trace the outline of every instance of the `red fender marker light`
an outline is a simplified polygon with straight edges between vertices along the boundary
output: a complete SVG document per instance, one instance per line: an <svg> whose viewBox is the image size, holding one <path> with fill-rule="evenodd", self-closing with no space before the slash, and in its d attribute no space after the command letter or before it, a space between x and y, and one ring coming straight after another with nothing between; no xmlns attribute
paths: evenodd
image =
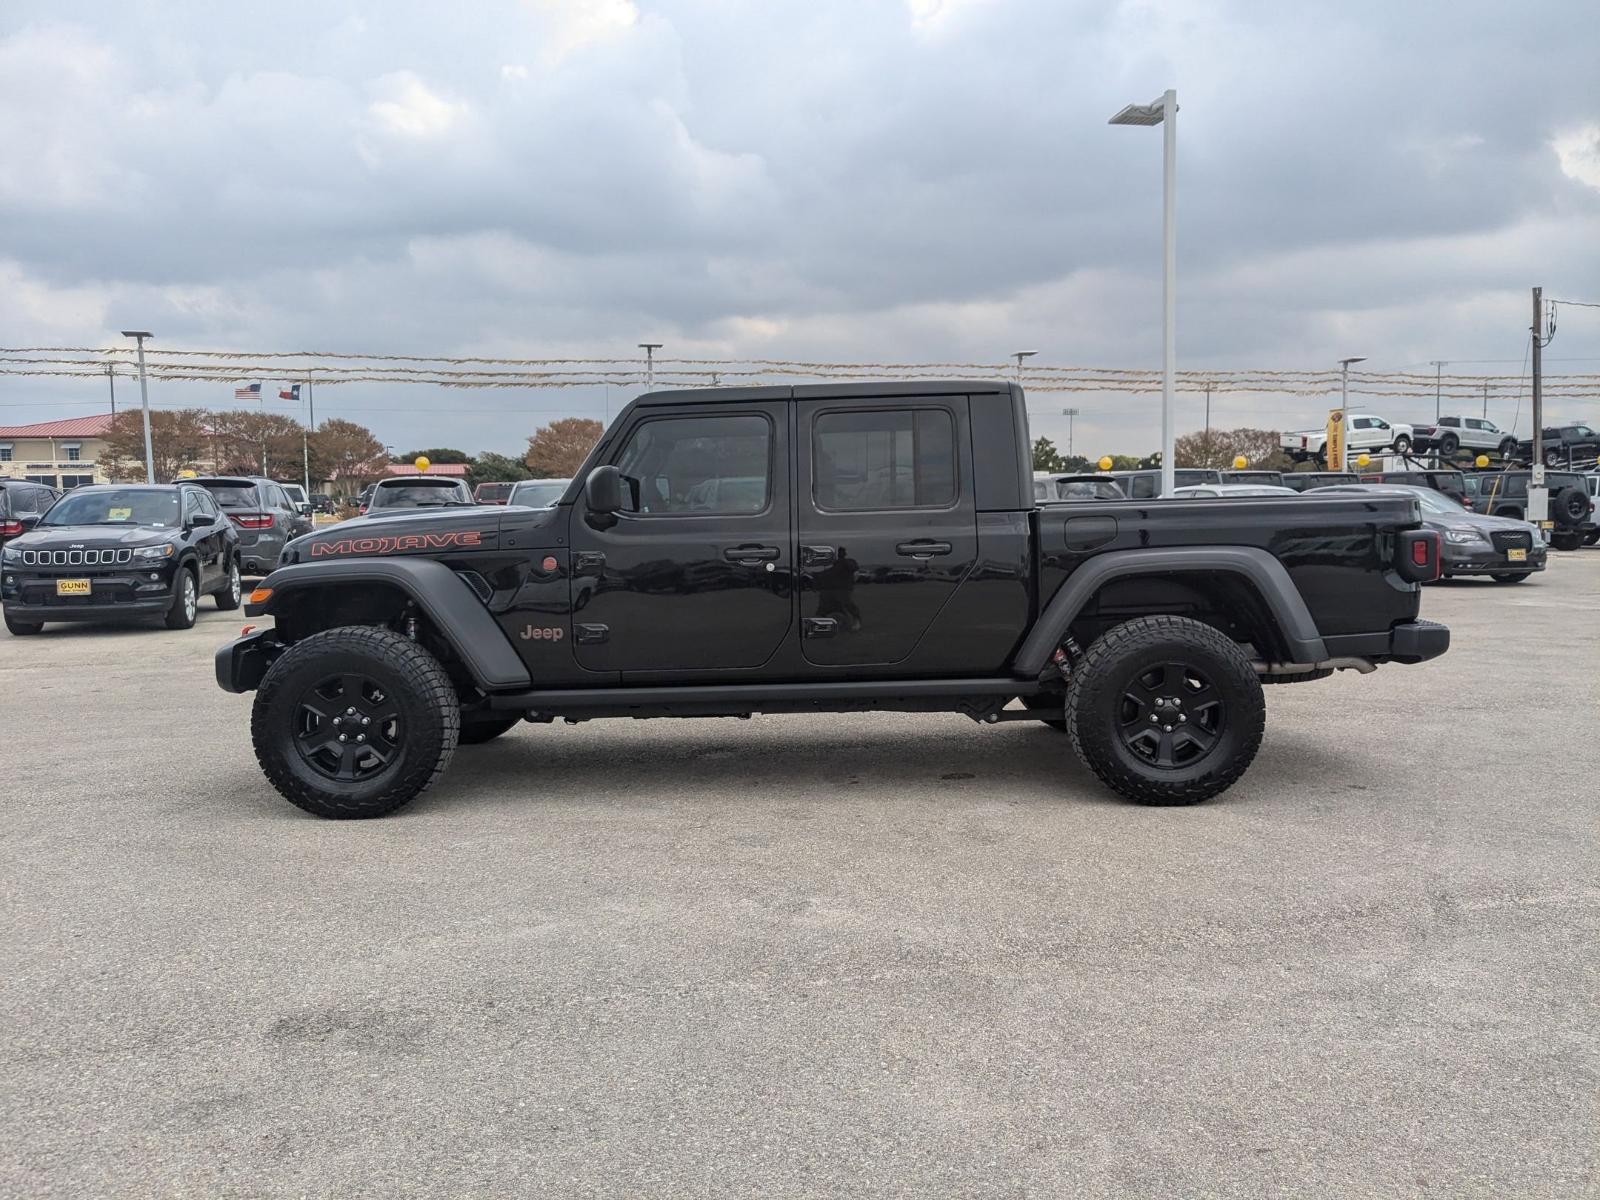
<svg viewBox="0 0 1600 1200"><path fill-rule="evenodd" d="M256 630L257 626L253 624L248 624L241 627L239 636L243 637L247 636Z"/></svg>
<svg viewBox="0 0 1600 1200"><path fill-rule="evenodd" d="M541 566L544 571L551 572L557 570L559 564L557 559L553 556L546 556L542 561Z"/></svg>

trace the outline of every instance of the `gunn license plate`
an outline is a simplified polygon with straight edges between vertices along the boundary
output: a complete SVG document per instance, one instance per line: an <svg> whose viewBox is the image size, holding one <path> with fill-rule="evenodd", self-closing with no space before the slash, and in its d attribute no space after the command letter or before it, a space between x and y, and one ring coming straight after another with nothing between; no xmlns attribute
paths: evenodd
<svg viewBox="0 0 1600 1200"><path fill-rule="evenodd" d="M86 578L74 579L63 578L56 581L56 591L58 596L66 596L87 595L91 594L91 580Z"/></svg>
<svg viewBox="0 0 1600 1200"><path fill-rule="evenodd" d="M1524 549L1515 548L1508 550L1508 560L1514 562L1521 562L1526 560L1528 552Z"/></svg>

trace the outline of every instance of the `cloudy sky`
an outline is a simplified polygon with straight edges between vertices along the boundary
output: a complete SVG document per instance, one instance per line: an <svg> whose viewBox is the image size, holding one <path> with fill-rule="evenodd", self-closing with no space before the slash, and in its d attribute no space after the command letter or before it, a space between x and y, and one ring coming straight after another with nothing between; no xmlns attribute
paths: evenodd
<svg viewBox="0 0 1600 1200"><path fill-rule="evenodd" d="M666 354L863 361L999 361L1018 348L1063 365L1154 367L1160 364L1160 132L1106 126L1112 111L1175 86L1180 95L1179 365L1313 368L1362 353L1378 368L1520 373L1533 283L1559 299L1600 300L1600 31L1587 0L1552 0L1528 11L1496 2L1137 2L1056 0L490 0L468 5L282 0L274 4L7 2L0 28L0 345L108 345L122 327L148 327L169 347L594 357L627 354L641 339L667 343ZM465 392L355 385L319 391L318 414L359 418L392 444L512 449L542 420L605 408L600 392ZM1154 398L1079 397L1078 449L1146 449L1156 444ZM98 409L101 387L0 377L0 424ZM1563 309L1549 370L1600 372L1600 309ZM1320 421L1323 403L1282 397L1222 397L1214 420L1291 427ZM229 406L226 384L162 386L155 404ZM1062 438L1061 397L1040 397L1035 430ZM1432 401L1373 403L1395 419L1432 414ZM1187 400L1179 430L1199 424L1198 402ZM1600 419L1600 402L1585 401L1570 416Z"/></svg>

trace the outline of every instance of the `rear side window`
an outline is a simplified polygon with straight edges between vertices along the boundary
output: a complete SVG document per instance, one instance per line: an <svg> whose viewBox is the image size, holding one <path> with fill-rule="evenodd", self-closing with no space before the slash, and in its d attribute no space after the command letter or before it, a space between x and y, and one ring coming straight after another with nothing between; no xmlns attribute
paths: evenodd
<svg viewBox="0 0 1600 1200"><path fill-rule="evenodd" d="M823 413L816 417L812 436L814 496L818 508L834 511L863 511L912 508L947 508L956 501L957 485L953 421L947 409L912 409Z"/></svg>
<svg viewBox="0 0 1600 1200"><path fill-rule="evenodd" d="M771 427L766 417L755 415L710 415L649 419L634 428L616 463L621 473L638 485L638 514L651 516L666 515L755 514L767 508L771 468Z"/></svg>
<svg viewBox="0 0 1600 1200"><path fill-rule="evenodd" d="M1131 485L1130 496L1134 498L1153 498L1156 494L1156 482L1154 478L1147 475L1133 477L1130 481Z"/></svg>

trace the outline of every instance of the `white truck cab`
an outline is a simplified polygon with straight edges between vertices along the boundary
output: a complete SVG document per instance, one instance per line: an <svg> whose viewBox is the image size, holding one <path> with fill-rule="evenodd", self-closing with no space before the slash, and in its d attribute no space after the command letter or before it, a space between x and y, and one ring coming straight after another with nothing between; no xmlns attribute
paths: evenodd
<svg viewBox="0 0 1600 1200"><path fill-rule="evenodd" d="M1345 439L1347 455L1392 449L1401 454L1410 453L1413 443L1413 429L1409 424L1392 423L1377 415L1346 412L1345 417ZM1280 447L1295 463L1313 459L1324 461L1326 454L1326 432L1325 428L1281 434Z"/></svg>

